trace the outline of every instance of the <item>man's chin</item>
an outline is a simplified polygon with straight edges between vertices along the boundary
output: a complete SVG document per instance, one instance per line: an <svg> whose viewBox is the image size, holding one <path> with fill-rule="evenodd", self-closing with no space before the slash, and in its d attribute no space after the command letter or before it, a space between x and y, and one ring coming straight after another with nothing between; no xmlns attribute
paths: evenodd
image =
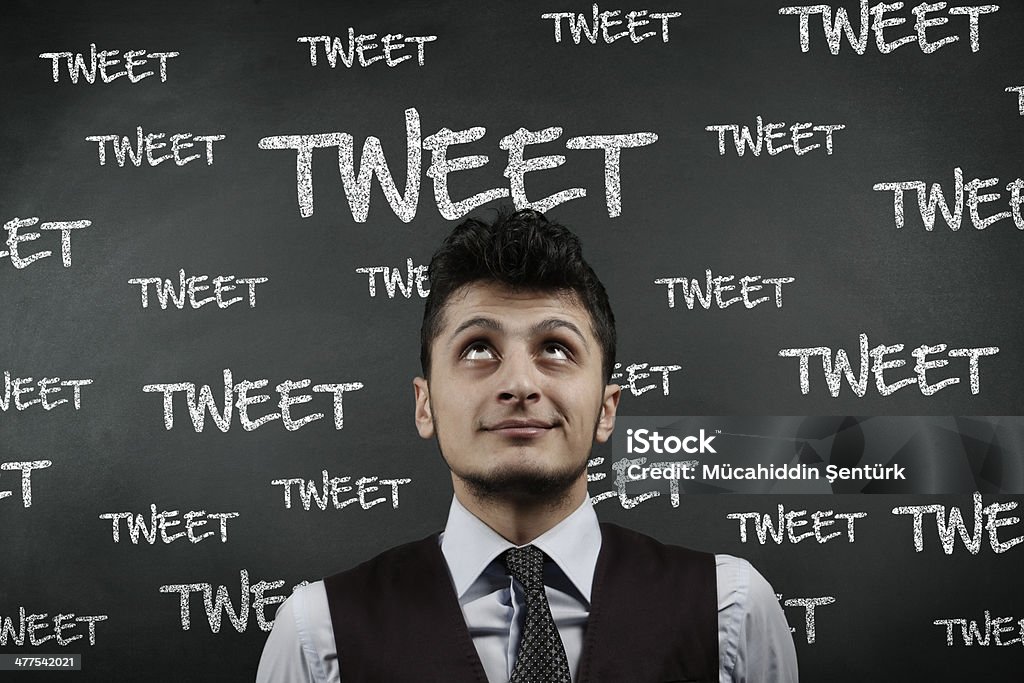
<svg viewBox="0 0 1024 683"><path fill-rule="evenodd" d="M555 503L565 498L581 477L585 477L586 462L580 468L558 472L548 472L515 468L508 468L486 473L456 473L457 477L463 481L473 496L486 499L501 499L537 503Z"/></svg>

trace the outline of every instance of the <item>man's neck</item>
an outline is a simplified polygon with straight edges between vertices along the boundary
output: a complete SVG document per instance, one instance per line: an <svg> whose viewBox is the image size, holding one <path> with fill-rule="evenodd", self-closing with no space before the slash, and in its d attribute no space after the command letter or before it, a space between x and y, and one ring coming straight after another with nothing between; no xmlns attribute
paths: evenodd
<svg viewBox="0 0 1024 683"><path fill-rule="evenodd" d="M562 497L554 501L525 501L518 499L508 499L498 496L483 497L475 495L457 480L455 482L455 494L461 504L471 513L504 538L518 546L526 545L552 528L574 512L581 505L587 494L585 478L580 485L576 485Z"/></svg>

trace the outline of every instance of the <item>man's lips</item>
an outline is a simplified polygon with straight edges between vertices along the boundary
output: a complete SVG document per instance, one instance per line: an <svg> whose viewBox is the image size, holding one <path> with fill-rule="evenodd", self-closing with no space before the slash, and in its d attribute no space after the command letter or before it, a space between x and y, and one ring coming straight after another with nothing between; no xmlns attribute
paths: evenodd
<svg viewBox="0 0 1024 683"><path fill-rule="evenodd" d="M550 430L558 426L557 424L549 421L530 419L510 419L483 426L484 431L495 433L509 438L522 439L536 438L545 434Z"/></svg>

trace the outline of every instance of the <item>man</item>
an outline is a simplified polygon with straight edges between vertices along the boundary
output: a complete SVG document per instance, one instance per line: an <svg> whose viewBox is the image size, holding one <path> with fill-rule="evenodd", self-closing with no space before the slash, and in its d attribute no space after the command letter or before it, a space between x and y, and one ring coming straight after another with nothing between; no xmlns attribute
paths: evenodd
<svg viewBox="0 0 1024 683"><path fill-rule="evenodd" d="M736 681L769 683L797 681L796 662L790 631L770 585L746 562L729 556L714 556L667 545L616 526L599 524L587 493L587 462L593 442L605 443L612 434L621 387L609 383L615 355L615 322L603 286L584 259L576 235L529 209L484 224L471 218L455 228L428 266L431 285L421 332L422 377L414 379L416 429L423 438L435 438L451 472L454 494L445 533L388 551L359 567L298 589L280 608L259 665L258 682L329 681L559 682Z"/></svg>

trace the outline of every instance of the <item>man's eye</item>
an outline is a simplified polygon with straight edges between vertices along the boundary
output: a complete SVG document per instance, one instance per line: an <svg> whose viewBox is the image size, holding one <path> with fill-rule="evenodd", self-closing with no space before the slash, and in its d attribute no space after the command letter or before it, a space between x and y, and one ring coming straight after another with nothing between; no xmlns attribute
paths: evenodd
<svg viewBox="0 0 1024 683"><path fill-rule="evenodd" d="M563 345L555 343L546 344L543 352L545 357L549 359L566 360L569 358L569 352Z"/></svg>
<svg viewBox="0 0 1024 683"><path fill-rule="evenodd" d="M481 343L474 343L467 348L463 354L463 358L467 360L490 360L495 357L491 348L485 344Z"/></svg>

